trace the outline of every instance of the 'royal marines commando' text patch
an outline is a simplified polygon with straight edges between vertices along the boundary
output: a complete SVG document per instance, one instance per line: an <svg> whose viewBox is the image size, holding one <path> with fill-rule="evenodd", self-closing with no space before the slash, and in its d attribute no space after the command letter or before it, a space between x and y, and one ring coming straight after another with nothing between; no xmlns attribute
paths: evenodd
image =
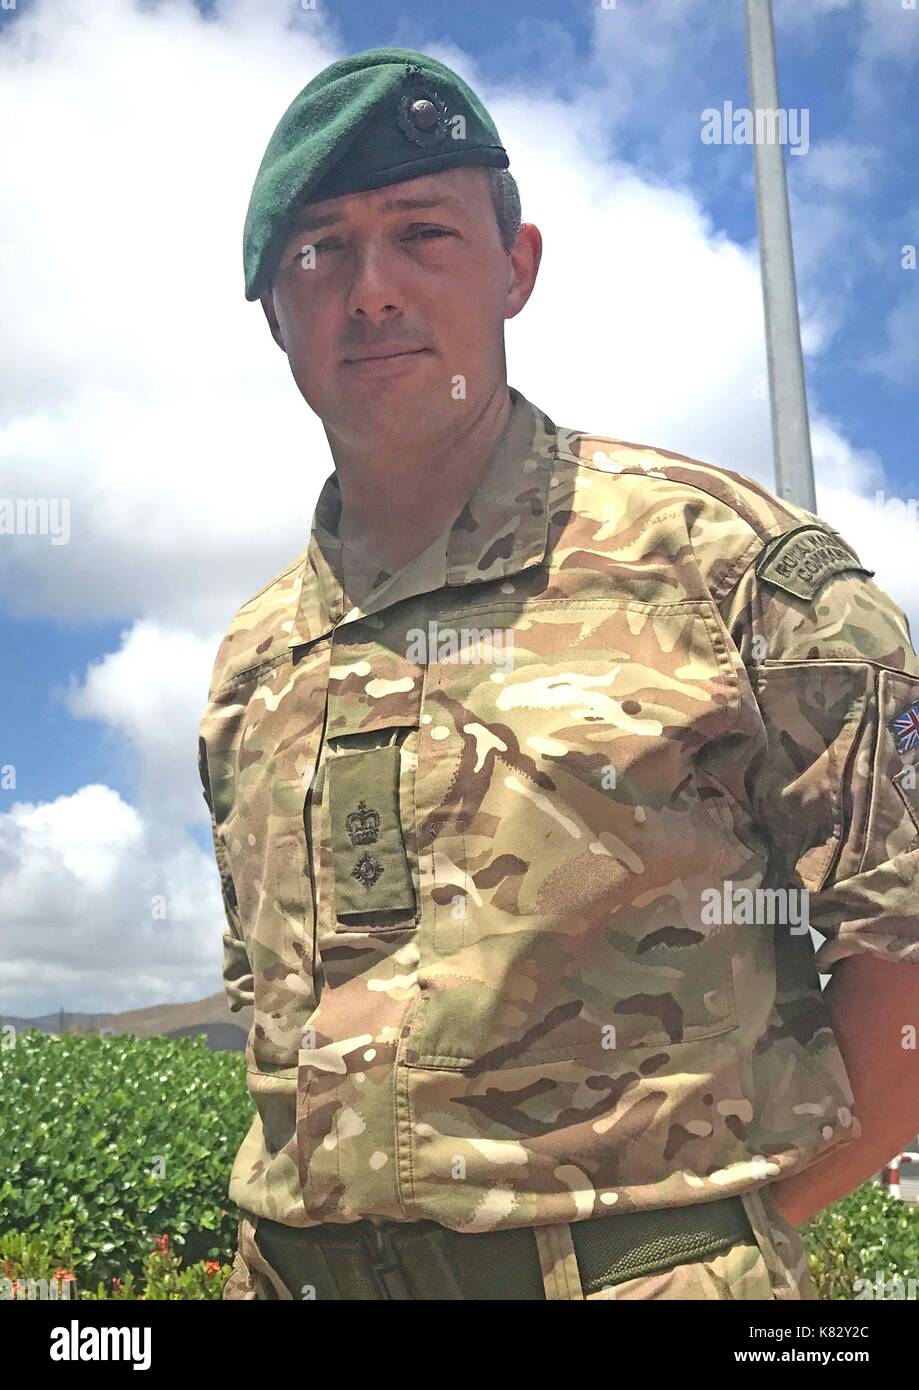
<svg viewBox="0 0 919 1390"><path fill-rule="evenodd" d="M827 579L840 572L854 570L871 577L875 572L863 566L853 548L838 534L813 523L806 523L781 536L767 546L754 567L758 577L797 597L812 599Z"/></svg>

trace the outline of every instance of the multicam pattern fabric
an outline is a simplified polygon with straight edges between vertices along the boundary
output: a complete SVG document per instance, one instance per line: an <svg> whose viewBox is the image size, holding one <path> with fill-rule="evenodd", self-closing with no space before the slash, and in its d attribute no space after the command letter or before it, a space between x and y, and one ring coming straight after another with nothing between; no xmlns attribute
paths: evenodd
<svg viewBox="0 0 919 1390"><path fill-rule="evenodd" d="M560 428L512 388L513 413L486 475L441 543L362 594L344 592L335 474L323 486L308 549L236 614L221 644L201 728L200 764L226 906L225 983L233 1007L255 1007L247 1048L248 1083L258 1113L233 1165L229 1196L247 1213L298 1226L368 1218L433 1219L461 1232L556 1223L753 1192L859 1136L853 1097L817 976L858 951L892 961L919 962L919 748L900 751L889 721L919 699L919 664L903 613L861 568L834 572L806 599L756 573L756 561L775 538L818 518L739 474L659 450ZM399 832L415 891L394 909L360 889L367 910L337 917L327 774L335 761L395 744ZM825 938L815 958L808 922Z"/></svg>

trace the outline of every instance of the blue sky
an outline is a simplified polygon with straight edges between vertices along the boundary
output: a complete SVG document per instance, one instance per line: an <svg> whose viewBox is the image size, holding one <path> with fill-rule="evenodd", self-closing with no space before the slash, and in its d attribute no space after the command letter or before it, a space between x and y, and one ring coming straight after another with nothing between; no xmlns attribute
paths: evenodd
<svg viewBox="0 0 919 1390"><path fill-rule="evenodd" d="M243 302L239 242L251 180L272 127L299 87L335 57L381 44L419 48L456 66L488 101L520 182L525 215L544 230L545 258L532 304L508 328L509 379L561 423L662 445L772 482L750 147L702 144L701 111L747 100L742 0L621 0L609 10L596 3L404 3L390 8L349 0L308 10L276 0L171 5L20 0L16 11L0 11L0 105L5 129L18 132L3 152L0 281L10 363L0 385L0 496L65 496L71 501L71 543L52 547L46 537L0 537L0 765L15 765L16 789L0 791L0 891L12 909L18 962L0 998L9 1012L131 1007L219 989L220 902L193 755L215 645L235 609L305 544L314 500L331 464L321 429L301 401L254 305ZM903 499L919 495L916 456L919 353L919 272L902 268L901 246L919 241L919 181L915 148L919 13L897 0L775 0L782 104L808 111L809 150L788 159L818 485L818 509L852 542L919 629L919 587L911 565L919 531L872 508L876 488ZM176 905L175 932L151 951L143 903L167 882ZM75 867L69 836L92 870Z"/></svg>

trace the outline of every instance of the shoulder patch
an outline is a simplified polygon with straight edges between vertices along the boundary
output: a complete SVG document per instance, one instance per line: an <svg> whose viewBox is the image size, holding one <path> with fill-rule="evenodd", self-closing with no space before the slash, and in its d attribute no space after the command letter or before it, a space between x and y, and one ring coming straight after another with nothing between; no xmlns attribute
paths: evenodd
<svg viewBox="0 0 919 1390"><path fill-rule="evenodd" d="M755 565L755 573L761 579L799 598L813 599L821 587L832 575L846 571L857 571L869 577L876 573L862 565L854 549L836 532L814 523L805 523L785 533L768 544Z"/></svg>
<svg viewBox="0 0 919 1390"><path fill-rule="evenodd" d="M919 699L908 706L896 712L888 722L888 726L893 734L896 742L897 751L902 753L919 747Z"/></svg>

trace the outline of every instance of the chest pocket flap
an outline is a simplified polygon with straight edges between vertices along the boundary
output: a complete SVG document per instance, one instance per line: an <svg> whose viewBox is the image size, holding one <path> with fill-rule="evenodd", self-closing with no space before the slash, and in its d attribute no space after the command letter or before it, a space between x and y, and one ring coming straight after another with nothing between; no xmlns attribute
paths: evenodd
<svg viewBox="0 0 919 1390"><path fill-rule="evenodd" d="M400 748L395 742L383 746L338 751L327 764L331 846L334 870L335 911L337 917L360 917L369 912L414 912L415 896L403 838L399 801Z"/></svg>
<svg viewBox="0 0 919 1390"><path fill-rule="evenodd" d="M363 930L410 925L417 911L417 895L412 863L416 861L413 816L415 753L425 669L408 661L380 637L373 641L353 640L358 634L348 634L351 640L336 647L329 688L327 757L324 764L323 797L331 861L335 916L339 930Z"/></svg>

